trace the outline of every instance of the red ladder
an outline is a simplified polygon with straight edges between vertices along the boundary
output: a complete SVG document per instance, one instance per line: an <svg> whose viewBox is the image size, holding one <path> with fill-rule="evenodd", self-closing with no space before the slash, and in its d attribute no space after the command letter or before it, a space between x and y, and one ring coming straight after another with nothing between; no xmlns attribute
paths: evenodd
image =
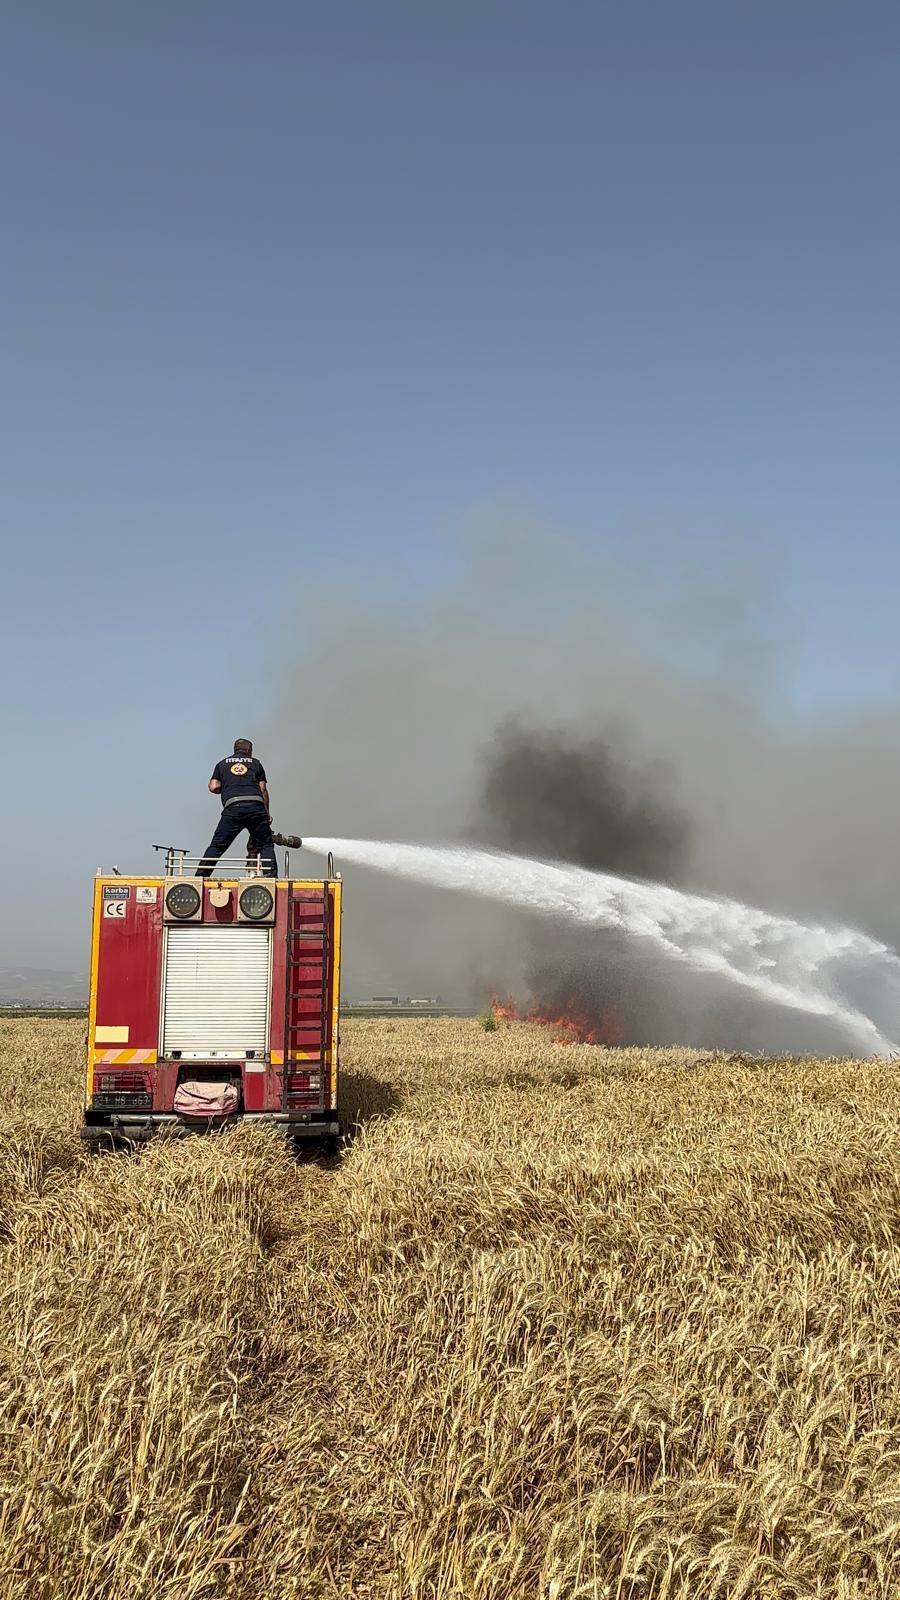
<svg viewBox="0 0 900 1600"><path fill-rule="evenodd" d="M330 1043L331 1025L329 1001L331 899L326 881L322 883L321 892L297 891L293 882L289 882L285 958L284 1056L282 1099L286 1110L289 1103L289 1077L298 1073L319 1073L320 1088L312 1105L312 1091L291 1096L291 1103L296 1105L301 1095L304 1109L324 1109L328 1090L326 1054Z"/></svg>

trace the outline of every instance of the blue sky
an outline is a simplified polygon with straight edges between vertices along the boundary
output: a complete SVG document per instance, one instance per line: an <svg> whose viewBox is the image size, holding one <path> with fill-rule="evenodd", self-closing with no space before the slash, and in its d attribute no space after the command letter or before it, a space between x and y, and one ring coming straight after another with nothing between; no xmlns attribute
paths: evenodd
<svg viewBox="0 0 900 1600"><path fill-rule="evenodd" d="M149 5L36 3L5 8L0 27L0 165L3 201L0 507L5 538L2 645L7 746L19 776L1 787L5 837L49 856L75 898L93 866L159 832L207 832L206 771L270 691L282 641L303 643L302 598L362 589L375 607L388 595L418 604L455 565L457 533L480 507L512 504L616 561L644 562L658 585L758 569L784 644L777 689L784 705L815 710L897 696L899 207L897 203L899 9L886 3L601 3L182 0ZM7 925L0 958L79 957L80 910L52 936Z"/></svg>

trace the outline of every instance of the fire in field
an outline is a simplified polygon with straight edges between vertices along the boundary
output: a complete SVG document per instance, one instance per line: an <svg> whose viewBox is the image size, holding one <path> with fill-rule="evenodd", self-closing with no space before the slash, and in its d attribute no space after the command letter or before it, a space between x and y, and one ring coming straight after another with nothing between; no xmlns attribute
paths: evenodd
<svg viewBox="0 0 900 1600"><path fill-rule="evenodd" d="M611 1008L603 1009L595 1016L586 1011L577 995L573 995L561 1008L544 1003L522 1009L511 995L502 1000L495 996L490 1003L489 1016L493 1021L516 1022L520 1020L551 1029L558 1043L580 1043L594 1045L620 1043L621 1029L616 1014Z"/></svg>
<svg viewBox="0 0 900 1600"><path fill-rule="evenodd" d="M900 1593L900 1409L896 1326L900 1287L900 1126L896 1068L890 1061L796 1060L559 1043L560 1028L496 1018L491 1030L475 1019L345 1023L341 1099L349 1136L338 1158L295 1161L278 1130L249 1124L176 1143L162 1133L139 1154L90 1155L79 1135L84 1089L83 1023L2 1023L2 1116L3 1543L1 1596L18 1600L317 1600L324 1596L452 1600L752 1597L883 1597Z"/></svg>

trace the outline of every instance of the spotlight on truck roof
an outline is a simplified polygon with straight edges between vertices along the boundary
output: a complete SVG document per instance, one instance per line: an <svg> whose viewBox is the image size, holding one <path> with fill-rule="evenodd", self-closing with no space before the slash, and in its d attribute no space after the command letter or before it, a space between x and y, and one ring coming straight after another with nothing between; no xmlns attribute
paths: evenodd
<svg viewBox="0 0 900 1600"><path fill-rule="evenodd" d="M185 921L197 919L201 913L202 899L201 890L194 884L187 881L173 884L167 888L165 896L165 910L167 920Z"/></svg>
<svg viewBox="0 0 900 1600"><path fill-rule="evenodd" d="M274 918L275 898L273 892L261 883L252 883L241 890L238 899L238 919L254 922L269 922Z"/></svg>

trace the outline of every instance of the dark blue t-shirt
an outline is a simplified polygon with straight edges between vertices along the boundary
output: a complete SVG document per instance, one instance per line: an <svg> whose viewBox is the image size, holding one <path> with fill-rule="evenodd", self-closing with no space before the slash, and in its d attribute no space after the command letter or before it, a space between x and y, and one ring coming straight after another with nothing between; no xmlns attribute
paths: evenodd
<svg viewBox="0 0 900 1600"><path fill-rule="evenodd" d="M263 764L253 756L232 754L219 761L216 765L212 776L221 782L221 799L223 806L231 802L244 801L256 801L263 802L259 787L260 783L267 781Z"/></svg>

